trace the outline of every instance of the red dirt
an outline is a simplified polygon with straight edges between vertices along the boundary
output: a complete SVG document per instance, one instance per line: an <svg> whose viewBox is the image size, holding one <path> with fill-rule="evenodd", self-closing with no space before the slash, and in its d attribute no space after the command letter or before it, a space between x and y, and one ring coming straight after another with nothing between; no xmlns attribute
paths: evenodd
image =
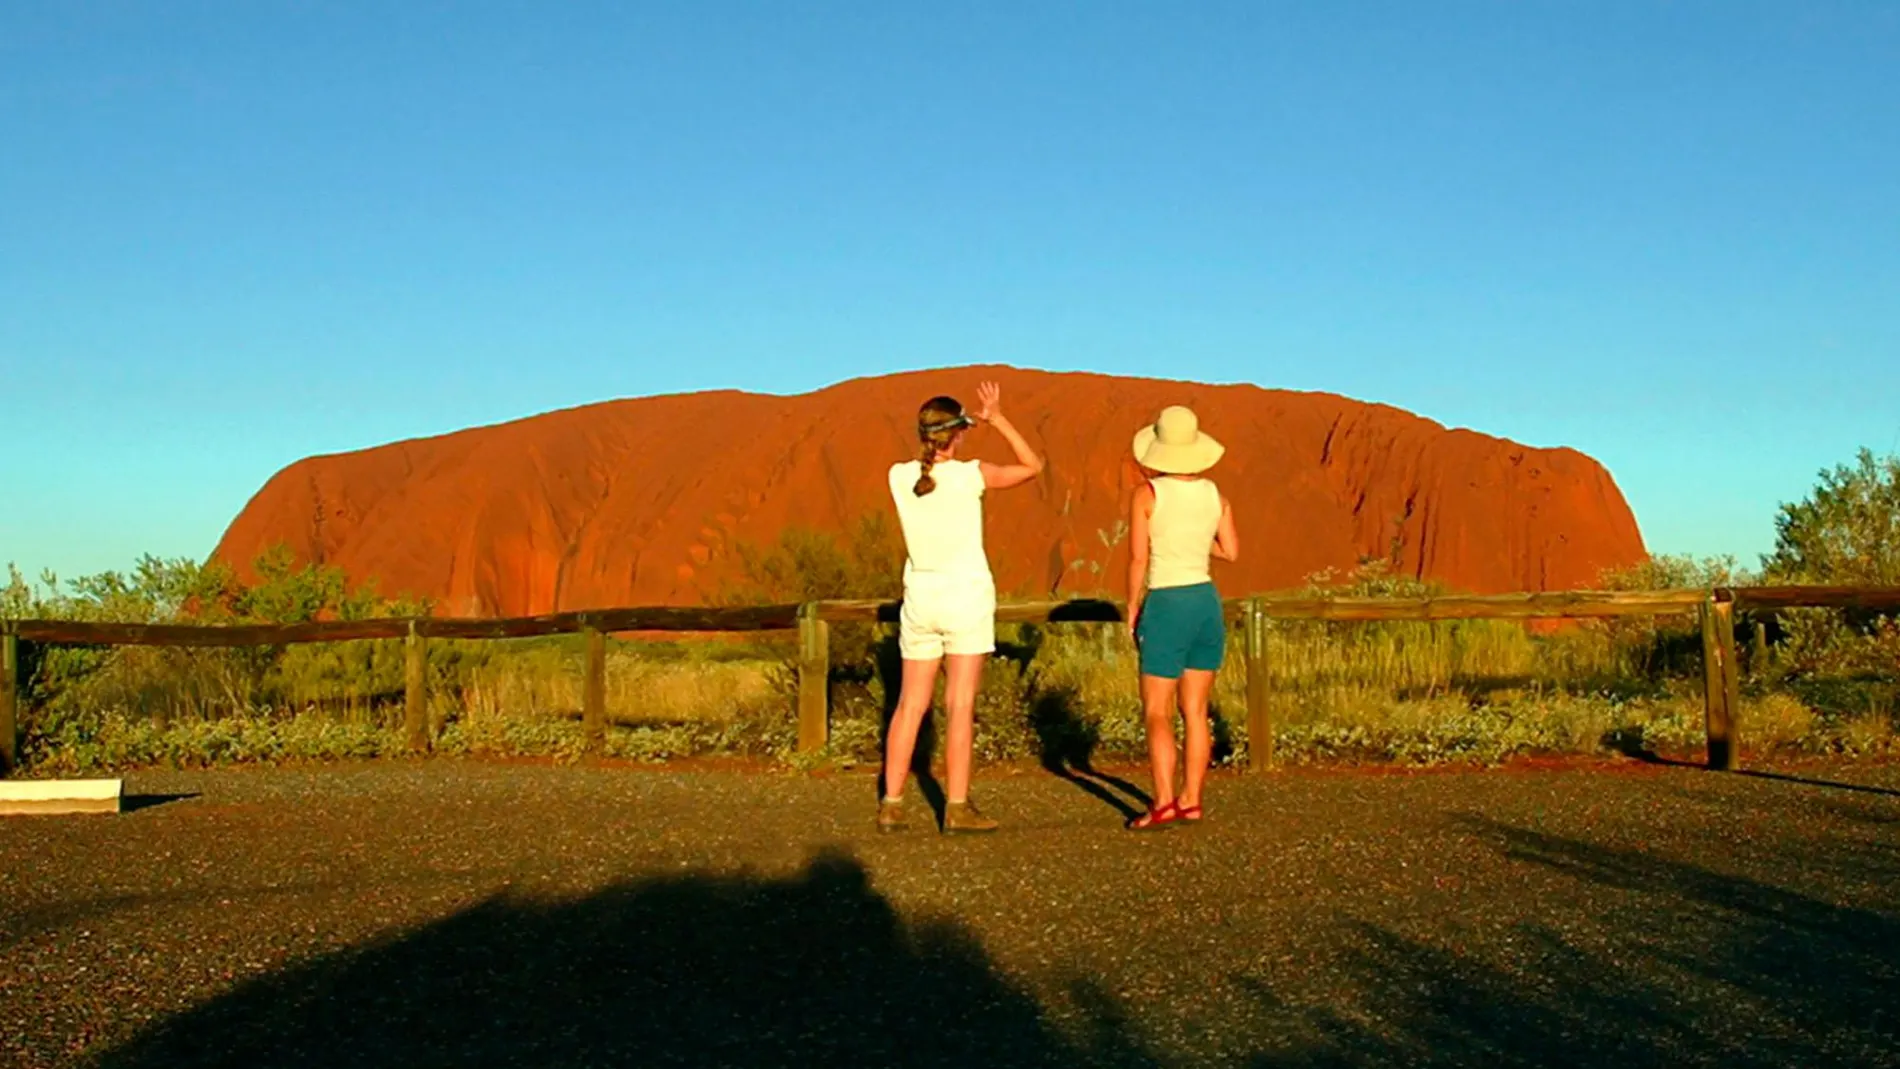
<svg viewBox="0 0 1900 1069"><path fill-rule="evenodd" d="M1216 575L1227 593L1289 588L1322 569L1344 570L1397 549L1398 571L1476 593L1590 586L1605 568L1633 564L1646 552L1634 517L1606 469L1570 449L1536 449L1466 430L1453 430L1394 408L1324 394L975 366L861 379L791 398L721 391L606 402L493 426L296 462L271 479L237 517L213 553L241 569L273 544L285 543L300 560L339 566L356 582L374 578L384 593L428 596L445 615L511 615L627 605L697 603L733 573L736 542L768 543L789 523L841 529L871 510L889 510L886 466L913 454L915 407L931 394L948 393L972 402L980 378L1001 380L1007 412L1050 462L1040 485L991 497L988 538L999 586L1007 592L1064 596L1121 587L1127 546L1106 546L1139 478L1129 455L1131 435L1165 404L1188 403L1229 450L1212 474L1235 504L1244 558ZM979 428L969 454L1007 460L1000 437Z"/></svg>

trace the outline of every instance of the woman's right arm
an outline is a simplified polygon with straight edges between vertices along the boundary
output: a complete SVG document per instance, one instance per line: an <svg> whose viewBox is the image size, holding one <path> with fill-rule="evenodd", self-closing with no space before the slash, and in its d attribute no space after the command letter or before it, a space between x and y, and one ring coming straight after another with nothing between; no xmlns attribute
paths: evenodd
<svg viewBox="0 0 1900 1069"><path fill-rule="evenodd" d="M1144 483L1136 492L1132 500L1129 524L1130 559L1128 575L1128 607L1125 621L1130 637L1134 637L1141 608L1145 597L1149 557L1149 528L1155 498L1153 487Z"/></svg>
<svg viewBox="0 0 1900 1069"><path fill-rule="evenodd" d="M1017 463L1012 465L997 465L984 462L981 467L987 489L1004 489L1016 486L1035 478L1044 469L1044 463L1004 415L998 412L988 422L1005 438L1015 455Z"/></svg>
<svg viewBox="0 0 1900 1069"><path fill-rule="evenodd" d="M1228 562L1238 561L1239 547L1237 532L1231 503L1223 497L1221 514L1211 555Z"/></svg>
<svg viewBox="0 0 1900 1069"><path fill-rule="evenodd" d="M1003 436L1011 448L1017 462L1011 465L999 465L982 461L980 468L986 489L1005 489L1019 485L1036 477L1044 468L1044 462L1003 414L1000 407L1000 386L993 382L984 382L979 387L980 408L975 418L993 427Z"/></svg>

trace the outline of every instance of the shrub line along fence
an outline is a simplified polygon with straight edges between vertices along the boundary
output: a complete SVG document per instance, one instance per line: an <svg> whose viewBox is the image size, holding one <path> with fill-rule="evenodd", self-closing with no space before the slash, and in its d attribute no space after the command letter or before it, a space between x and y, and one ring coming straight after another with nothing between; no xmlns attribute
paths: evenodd
<svg viewBox="0 0 1900 1069"><path fill-rule="evenodd" d="M258 647L300 643L403 639L406 643L404 724L409 746L420 751L432 745L426 709L426 643L430 639L501 639L580 633L584 638L583 733L592 747L605 736L605 636L610 633L798 631L798 746L801 753L823 749L829 734L829 625L833 623L888 623L898 620L898 602L873 600L829 600L769 606L619 608L500 619L402 618L267 625L192 625L33 620L0 620L0 772L17 767L20 642L95 646ZM1468 619L1576 619L1699 614L1702 629L1708 767L1732 771L1738 764L1739 675L1735 650L1735 615L1739 610L1765 615L1796 607L1900 611L1900 587L1760 586L1623 592L1579 591L1399 598L1262 595L1225 601L1226 617L1243 628L1251 767L1264 770L1273 760L1264 639L1268 620L1407 622ZM1089 599L1000 605L995 618L1012 623L1121 622L1126 604L1118 601Z"/></svg>

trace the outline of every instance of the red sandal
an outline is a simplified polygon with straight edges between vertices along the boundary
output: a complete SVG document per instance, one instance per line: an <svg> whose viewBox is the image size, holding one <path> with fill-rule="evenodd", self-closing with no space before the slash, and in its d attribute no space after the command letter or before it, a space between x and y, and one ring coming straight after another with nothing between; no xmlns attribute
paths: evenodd
<svg viewBox="0 0 1900 1069"><path fill-rule="evenodd" d="M1181 811L1176 803L1170 802L1158 808L1152 808L1147 812L1129 821L1126 825L1127 830L1141 832L1162 830L1181 818Z"/></svg>
<svg viewBox="0 0 1900 1069"><path fill-rule="evenodd" d="M1177 804L1178 817L1182 821L1188 823L1200 822L1204 817L1203 807L1198 805L1183 807Z"/></svg>

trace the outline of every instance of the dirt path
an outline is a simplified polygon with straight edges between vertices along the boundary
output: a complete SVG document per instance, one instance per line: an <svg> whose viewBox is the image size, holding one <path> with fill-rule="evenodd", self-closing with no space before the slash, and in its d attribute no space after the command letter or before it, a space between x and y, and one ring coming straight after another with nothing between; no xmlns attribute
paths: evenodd
<svg viewBox="0 0 1900 1069"><path fill-rule="evenodd" d="M989 840L874 834L870 777L433 762L133 776L135 793L192 795L117 816L0 821L0 1059L23 1065L597 1066L672 1065L1900 1065L1900 768L1803 766L1791 781L1655 768L1383 776L1290 774L1216 780L1206 826L1144 837L1120 831L1116 786L1021 773L981 782L979 798L1008 828Z"/></svg>

